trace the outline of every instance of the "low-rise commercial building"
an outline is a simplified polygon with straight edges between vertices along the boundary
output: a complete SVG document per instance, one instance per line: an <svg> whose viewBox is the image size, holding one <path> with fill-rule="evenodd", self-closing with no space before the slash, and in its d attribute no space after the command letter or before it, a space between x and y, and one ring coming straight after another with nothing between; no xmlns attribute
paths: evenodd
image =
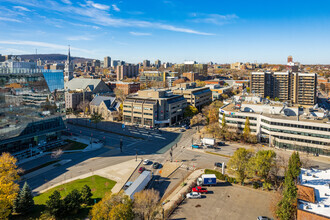
<svg viewBox="0 0 330 220"><path fill-rule="evenodd" d="M187 106L187 102L182 95L174 95L171 91L167 90L159 90L151 89L149 90L141 90L136 94L128 96L124 102L123 107L123 118L124 122L129 123L137 124L147 126L157 126L161 127L166 126L170 126L182 120L183 118L184 111Z"/></svg>
<svg viewBox="0 0 330 220"><path fill-rule="evenodd" d="M292 150L301 151L309 153L325 155L330 156L330 123L328 113L321 109L305 108L298 106L289 107L275 102L267 104L259 103L258 104L255 99L251 101L234 102L223 106L219 110L219 117L220 127L224 114L227 125L230 129L236 132L242 132L245 125L246 118L249 118L251 133L257 135L259 142L268 142L270 146Z"/></svg>
<svg viewBox="0 0 330 220"><path fill-rule="evenodd" d="M181 83L172 88L173 94L182 95L186 99L188 104L193 106L197 108L199 110L201 110L202 106L203 106L212 102L212 91L207 87L196 87L196 83Z"/></svg>
<svg viewBox="0 0 330 220"><path fill-rule="evenodd" d="M298 190L297 195L298 200L297 211L297 220L307 220L311 219L316 220L326 220L330 219L330 214L329 210L330 204L330 189L329 177L330 169L326 170L310 169L301 169L301 172L299 176L299 182L297 186Z"/></svg>

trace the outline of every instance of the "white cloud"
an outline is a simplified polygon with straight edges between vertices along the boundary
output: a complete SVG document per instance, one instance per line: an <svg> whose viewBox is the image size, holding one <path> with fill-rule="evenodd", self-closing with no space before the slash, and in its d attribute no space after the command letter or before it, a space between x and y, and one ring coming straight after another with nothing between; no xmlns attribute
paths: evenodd
<svg viewBox="0 0 330 220"><path fill-rule="evenodd" d="M113 10L119 12L120 10L117 6L116 4L112 4L112 6Z"/></svg>
<svg viewBox="0 0 330 220"><path fill-rule="evenodd" d="M196 18L191 20L191 21L197 23L206 23L218 25L223 25L232 22L240 18L237 15L233 14L226 15L216 14L202 14L192 13L191 16Z"/></svg>
<svg viewBox="0 0 330 220"><path fill-rule="evenodd" d="M66 4L71 5L73 3L69 0L61 0L62 2Z"/></svg>
<svg viewBox="0 0 330 220"><path fill-rule="evenodd" d="M13 6L14 9L17 9L23 11L29 12L32 11L27 8L22 6Z"/></svg>
<svg viewBox="0 0 330 220"><path fill-rule="evenodd" d="M42 47L59 50L67 50L67 46L55 44L43 42L33 41L22 41L18 40L8 41L0 40L0 44L11 45L22 45L27 46ZM70 48L74 51L77 51L87 53L91 53L91 51L83 49L72 47Z"/></svg>
<svg viewBox="0 0 330 220"><path fill-rule="evenodd" d="M72 37L68 37L67 40L72 41L80 41L85 40L83 41L93 40L89 37L83 36L70 36Z"/></svg>
<svg viewBox="0 0 330 220"><path fill-rule="evenodd" d="M7 21L21 23L22 21L15 19L10 18L0 17L0 21Z"/></svg>
<svg viewBox="0 0 330 220"><path fill-rule="evenodd" d="M52 7L46 6L43 1L39 0L30 0L33 1L33 6L42 9L52 10L61 13L65 15L70 15L71 19L73 16L76 20L80 20L83 22L87 22L102 26L123 27L129 27L152 28L178 32L201 35L215 35L211 33L202 32L188 28L179 27L172 25L156 22L152 22L140 20L124 19L114 17L105 10L110 10L110 6L99 4L92 1L86 1L86 4L77 4L80 6L66 5L60 4L57 2L50 0L48 0ZM25 1L18 1L22 4L27 5L31 5L31 2ZM6 0L15 3L19 0Z"/></svg>
<svg viewBox="0 0 330 220"><path fill-rule="evenodd" d="M128 32L132 35L137 36L149 36L152 34L150 33L136 32Z"/></svg>
<svg viewBox="0 0 330 220"><path fill-rule="evenodd" d="M91 6L97 9L104 10L109 10L110 8L110 6L102 4L96 3L95 3L92 1L86 1L87 5L90 6Z"/></svg>

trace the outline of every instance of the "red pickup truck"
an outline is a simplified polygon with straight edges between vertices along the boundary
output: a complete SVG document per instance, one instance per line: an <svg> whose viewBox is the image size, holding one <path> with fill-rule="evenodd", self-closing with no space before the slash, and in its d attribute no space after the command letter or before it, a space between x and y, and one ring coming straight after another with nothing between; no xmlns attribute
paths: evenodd
<svg viewBox="0 0 330 220"><path fill-rule="evenodd" d="M192 188L193 193L194 192L205 193L209 192L208 191L204 189L203 190L201 186L199 186Z"/></svg>

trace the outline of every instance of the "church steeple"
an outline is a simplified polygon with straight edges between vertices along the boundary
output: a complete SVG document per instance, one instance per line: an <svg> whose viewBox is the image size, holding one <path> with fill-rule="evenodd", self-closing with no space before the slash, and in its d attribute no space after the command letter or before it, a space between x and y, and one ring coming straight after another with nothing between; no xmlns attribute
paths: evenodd
<svg viewBox="0 0 330 220"><path fill-rule="evenodd" d="M70 45L68 45L68 51L67 62L70 63L71 63L70 49Z"/></svg>

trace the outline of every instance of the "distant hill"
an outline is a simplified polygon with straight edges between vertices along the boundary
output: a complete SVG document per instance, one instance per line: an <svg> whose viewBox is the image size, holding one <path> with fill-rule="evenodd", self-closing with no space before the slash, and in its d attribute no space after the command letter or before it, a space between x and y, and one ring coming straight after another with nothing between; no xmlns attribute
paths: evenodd
<svg viewBox="0 0 330 220"><path fill-rule="evenodd" d="M27 54L23 55L15 55L22 58L22 60L29 59L36 60L40 58L41 60L46 61L46 59L49 63L56 62L63 62L67 59L67 55L63 54ZM82 62L91 61L94 59L79 57L72 57L73 62L75 63Z"/></svg>

